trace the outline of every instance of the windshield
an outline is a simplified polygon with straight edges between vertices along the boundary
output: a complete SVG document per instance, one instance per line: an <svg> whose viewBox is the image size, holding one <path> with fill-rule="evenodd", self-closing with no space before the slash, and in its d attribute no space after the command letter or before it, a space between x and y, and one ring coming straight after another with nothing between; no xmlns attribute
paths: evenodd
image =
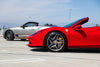
<svg viewBox="0 0 100 67"><path fill-rule="evenodd" d="M81 20L85 18L83 18L81 19L76 21L68 24L63 27L68 28L70 27Z"/></svg>

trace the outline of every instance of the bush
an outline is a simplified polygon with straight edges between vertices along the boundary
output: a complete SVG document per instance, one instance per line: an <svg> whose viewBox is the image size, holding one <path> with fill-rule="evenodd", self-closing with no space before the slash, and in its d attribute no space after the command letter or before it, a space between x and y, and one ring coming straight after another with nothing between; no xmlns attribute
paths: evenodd
<svg viewBox="0 0 100 67"><path fill-rule="evenodd" d="M96 24L96 27L100 26L98 25L100 24Z"/></svg>

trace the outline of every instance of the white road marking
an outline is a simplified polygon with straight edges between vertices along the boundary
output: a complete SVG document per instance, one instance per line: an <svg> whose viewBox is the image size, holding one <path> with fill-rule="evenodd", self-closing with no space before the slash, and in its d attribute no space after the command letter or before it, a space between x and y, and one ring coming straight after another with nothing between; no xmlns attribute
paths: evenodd
<svg viewBox="0 0 100 67"><path fill-rule="evenodd" d="M11 63L25 63L32 62L36 62L47 61L45 59L37 58L29 58L27 59L14 59L4 60L0 60L0 64L4 64Z"/></svg>

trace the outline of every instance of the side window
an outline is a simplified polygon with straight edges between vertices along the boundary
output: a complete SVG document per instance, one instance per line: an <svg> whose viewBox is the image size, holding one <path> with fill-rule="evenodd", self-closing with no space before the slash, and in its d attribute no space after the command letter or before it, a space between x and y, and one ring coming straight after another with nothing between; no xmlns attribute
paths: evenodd
<svg viewBox="0 0 100 67"><path fill-rule="evenodd" d="M33 27L34 25L34 23L28 23L23 26L27 27Z"/></svg>

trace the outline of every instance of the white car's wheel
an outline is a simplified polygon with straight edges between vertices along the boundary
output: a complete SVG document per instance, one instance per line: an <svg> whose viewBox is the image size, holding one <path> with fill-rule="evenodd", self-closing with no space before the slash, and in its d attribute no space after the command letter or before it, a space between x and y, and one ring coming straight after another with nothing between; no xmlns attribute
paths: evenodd
<svg viewBox="0 0 100 67"><path fill-rule="evenodd" d="M13 40L14 40L14 35L12 31L7 31L5 35L6 40L10 41Z"/></svg>

